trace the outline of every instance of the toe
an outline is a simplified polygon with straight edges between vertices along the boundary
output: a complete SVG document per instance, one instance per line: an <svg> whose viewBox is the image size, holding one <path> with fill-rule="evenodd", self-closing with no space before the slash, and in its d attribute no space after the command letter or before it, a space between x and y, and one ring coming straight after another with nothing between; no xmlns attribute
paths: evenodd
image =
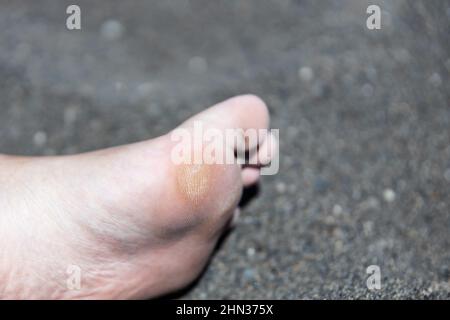
<svg viewBox="0 0 450 320"><path fill-rule="evenodd" d="M262 140L259 146L257 151L253 153L249 160L249 164L259 166L265 166L269 164L277 155L279 146L278 147L278 142L276 138L272 133L268 133L266 137Z"/></svg>
<svg viewBox="0 0 450 320"><path fill-rule="evenodd" d="M180 212L189 207L195 217L207 218L216 225L220 225L229 220L229 214L239 201L243 186L250 186L259 180L260 172L260 165L240 167L241 162L236 162L235 155L242 161L240 152L243 148L252 158L255 154L257 159L262 154L262 165L270 162L273 141L271 135L266 132L269 125L269 114L267 106L261 99L253 95L242 95L221 102L192 117L170 133L170 150L166 153L170 156L174 171L175 181L173 189L179 196L179 200L172 203L181 205L180 210L169 210L175 214L175 220L179 215L175 212ZM230 143L229 136L230 131L233 135Z"/></svg>
<svg viewBox="0 0 450 320"><path fill-rule="evenodd" d="M260 129L267 129L269 125L270 119L268 109L266 105L259 97L252 95L241 95L226 100L211 107L191 118L181 125L184 127L191 127L196 122L202 122L206 128L214 128L223 131L231 129L241 130L245 131L250 129L256 131ZM258 141L252 140L247 145L247 149L252 149L257 147Z"/></svg>
<svg viewBox="0 0 450 320"><path fill-rule="evenodd" d="M260 170L258 168L252 167L247 167L242 170L242 179L244 187L248 187L255 184L259 181L260 174Z"/></svg>

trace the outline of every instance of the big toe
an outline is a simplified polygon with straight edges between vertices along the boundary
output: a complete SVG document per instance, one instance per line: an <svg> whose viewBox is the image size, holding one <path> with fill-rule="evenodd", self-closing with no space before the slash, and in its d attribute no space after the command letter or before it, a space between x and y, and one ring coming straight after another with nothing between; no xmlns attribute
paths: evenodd
<svg viewBox="0 0 450 320"><path fill-rule="evenodd" d="M245 130L250 129L267 129L270 121L269 111L265 103L258 97L254 95L248 94L233 97L217 104L192 117L185 122L182 126L189 126L196 121L200 121L209 127L225 130L226 129L241 129Z"/></svg>
<svg viewBox="0 0 450 320"><path fill-rule="evenodd" d="M218 140L228 149L219 155L225 159L217 159L216 153L214 160L229 163L229 158L227 152L234 152L231 160L241 165L243 169L241 177L245 187L256 183L259 179L260 172L259 168L269 163L273 157L277 148L277 144L273 136L267 131L270 120L269 112L267 106L259 97L252 95L241 95L229 99L219 103L190 118L179 127L184 128L192 128L196 126L202 126L203 129L212 129L216 131L212 134L206 133L202 143ZM196 136L194 140L200 140ZM235 156L239 158L236 161ZM221 136L217 139L217 135Z"/></svg>

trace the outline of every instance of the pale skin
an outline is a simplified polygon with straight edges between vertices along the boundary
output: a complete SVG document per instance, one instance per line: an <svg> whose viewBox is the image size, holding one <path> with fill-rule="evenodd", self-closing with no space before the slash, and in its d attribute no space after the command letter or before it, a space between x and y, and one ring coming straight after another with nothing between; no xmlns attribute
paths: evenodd
<svg viewBox="0 0 450 320"><path fill-rule="evenodd" d="M200 165L174 164L169 154L174 143L167 134L151 140L77 155L49 157L24 157L0 155L0 299L136 299L157 297L181 289L193 281L203 270L220 236L233 219L243 188L259 182L259 170L257 166L247 167L236 164L206 164ZM253 95L242 95L220 103L187 120L182 126L188 129L193 121L203 121L205 125L223 130L229 128L268 128L269 116L265 103ZM69 289L67 283L69 266L77 266L81 271L81 288ZM268 147L263 142L257 152ZM248 146L252 151L257 146Z"/></svg>

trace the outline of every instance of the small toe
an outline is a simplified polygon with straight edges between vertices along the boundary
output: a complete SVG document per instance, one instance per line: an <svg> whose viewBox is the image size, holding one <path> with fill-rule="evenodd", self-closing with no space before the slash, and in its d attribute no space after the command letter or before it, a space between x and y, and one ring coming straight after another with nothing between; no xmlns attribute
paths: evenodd
<svg viewBox="0 0 450 320"><path fill-rule="evenodd" d="M248 187L255 184L259 181L260 175L260 171L258 168L252 167L244 167L242 171L242 179L244 187Z"/></svg>

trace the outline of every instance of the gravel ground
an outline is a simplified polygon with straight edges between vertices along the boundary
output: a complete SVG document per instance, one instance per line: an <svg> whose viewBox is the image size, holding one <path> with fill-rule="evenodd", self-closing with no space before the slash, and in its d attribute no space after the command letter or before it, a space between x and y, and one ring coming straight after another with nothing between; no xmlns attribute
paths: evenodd
<svg viewBox="0 0 450 320"><path fill-rule="evenodd" d="M376 298L450 298L450 73L450 3L446 1L371 1L383 9L381 30L371 31L365 27L367 2L362 0L318 1L313 0L191 1L13 1L0 0L0 152L35 155L75 153L149 138L162 134L187 117L218 101L236 94L250 92L260 95L268 104L273 116L272 127L280 129L281 166L279 175L264 178L258 194L246 204L238 227L225 238L204 275L182 298L274 298L303 299ZM65 27L66 7L73 2L82 8L82 31L68 31ZM381 268L382 290L369 291L366 286L366 268L374 264Z"/></svg>

